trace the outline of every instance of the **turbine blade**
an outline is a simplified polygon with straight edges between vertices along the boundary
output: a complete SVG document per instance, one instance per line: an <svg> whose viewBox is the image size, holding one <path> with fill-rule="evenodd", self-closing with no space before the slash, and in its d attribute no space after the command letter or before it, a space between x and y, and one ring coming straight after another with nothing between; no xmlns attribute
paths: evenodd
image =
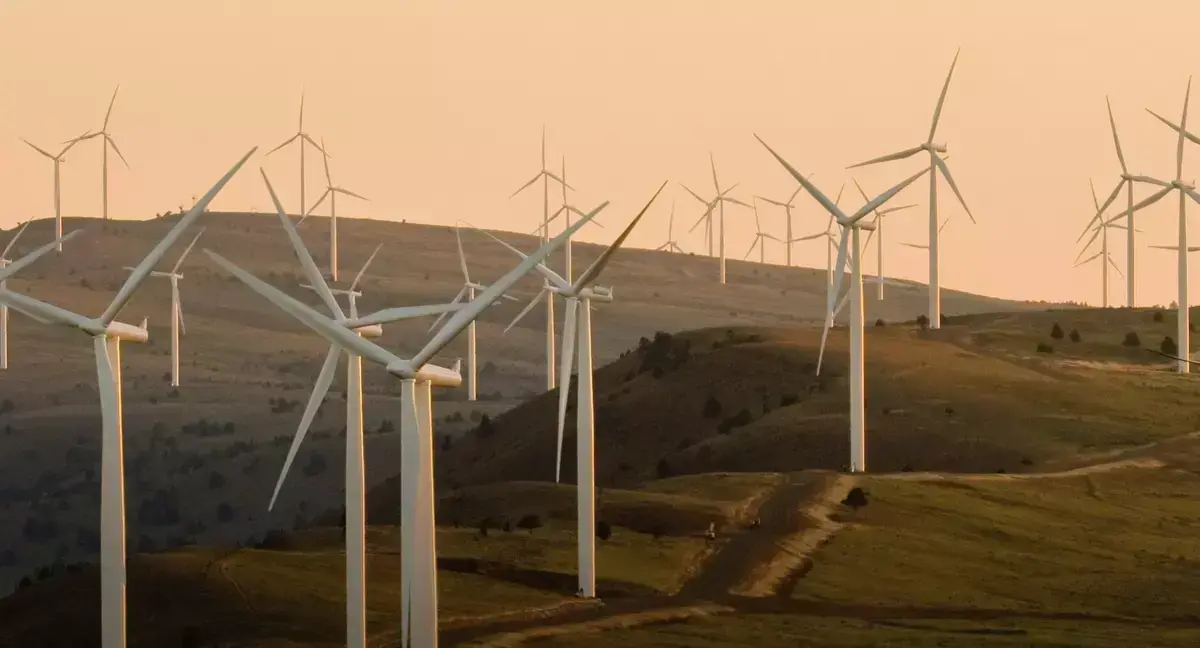
<svg viewBox="0 0 1200 648"><path fill-rule="evenodd" d="M431 325L427 331L428 332L432 332L445 318L449 312L449 310L439 315ZM464 286L452 301L450 305L458 305L466 295L468 289Z"/></svg>
<svg viewBox="0 0 1200 648"><path fill-rule="evenodd" d="M941 157L934 153L933 159L936 166L946 180L955 195L973 223L977 223L974 218L961 193L951 175L947 165Z"/></svg>
<svg viewBox="0 0 1200 648"><path fill-rule="evenodd" d="M333 189L332 187L327 187L316 202L310 207L308 209L297 224L302 223L309 215L313 214L316 210L325 200L332 193Z"/></svg>
<svg viewBox="0 0 1200 648"><path fill-rule="evenodd" d="M127 161L112 138L105 133L104 138L108 145L111 145L114 150L125 165L129 169L130 167Z"/></svg>
<svg viewBox="0 0 1200 648"><path fill-rule="evenodd" d="M843 222L843 226L847 225L851 225L862 219L872 211L888 201L898 193L929 171L929 168L925 168L870 201L851 216L848 220Z"/></svg>
<svg viewBox="0 0 1200 648"><path fill-rule="evenodd" d="M686 186L681 183L680 186L684 188L687 192L697 200L706 206L710 203Z"/></svg>
<svg viewBox="0 0 1200 648"><path fill-rule="evenodd" d="M1170 192L1172 191L1174 187L1168 186L1153 194L1145 199L1134 205L1132 209L1128 209L1123 211L1119 214L1108 220L1105 224L1109 224L1126 217L1133 213L1138 211L1160 200Z"/></svg>
<svg viewBox="0 0 1200 648"><path fill-rule="evenodd" d="M32 219L27 219L17 230L6 246L0 254L0 259L7 259L9 253L17 241L25 231Z"/></svg>
<svg viewBox="0 0 1200 648"><path fill-rule="evenodd" d="M957 51L947 76L936 106L928 139L928 143L932 143L937 127L951 80L951 79L960 51Z"/></svg>
<svg viewBox="0 0 1200 648"><path fill-rule="evenodd" d="M462 309L462 305L457 301L446 304L411 306L387 308L363 317L349 319L345 321L345 326L352 329L378 324L384 324L407 319L411 319L433 315L442 315Z"/></svg>
<svg viewBox="0 0 1200 648"><path fill-rule="evenodd" d="M205 253L217 264L236 277L261 296L270 301L330 342L372 361L385 366L393 362L401 362L400 358L358 335L347 327L340 324L274 287L257 278L213 251L204 248Z"/></svg>
<svg viewBox="0 0 1200 648"><path fill-rule="evenodd" d="M456 244L459 260L465 283L471 283L467 264L462 244L459 227L456 224L455 229Z"/></svg>
<svg viewBox="0 0 1200 648"><path fill-rule="evenodd" d="M572 286L566 280L543 264L539 264L535 269L547 281L560 290L569 290ZM515 253L524 259L528 258L527 255L511 245L488 232L472 225L471 227L483 233ZM596 210L598 212L607 202Z"/></svg>
<svg viewBox="0 0 1200 648"><path fill-rule="evenodd" d="M204 231L204 228L200 228L196 235L185 249L178 259L176 263L171 270L171 274L176 274L187 256L194 246Z"/></svg>
<svg viewBox="0 0 1200 648"><path fill-rule="evenodd" d="M570 386L570 379L577 335L576 330L576 319L578 310L580 306L578 300L568 298L562 337L562 342L559 390L559 402L555 473L555 482L559 483L561 479L562 454L566 415Z"/></svg>
<svg viewBox="0 0 1200 648"><path fill-rule="evenodd" d="M609 248L604 251L601 256L594 261L575 282L574 287L578 290L596 280L617 250L621 246L633 229L642 218L667 184L666 180L641 210Z"/></svg>
<svg viewBox="0 0 1200 648"><path fill-rule="evenodd" d="M111 323L127 303L135 291L174 244L202 213L207 206L232 178L257 149L256 146L243 156L189 211L182 216L166 235L136 267L136 268L126 280L116 296L99 319L104 324Z"/></svg>
<svg viewBox="0 0 1200 648"><path fill-rule="evenodd" d="M811 195L832 215L841 218L845 218L844 213L821 192L759 137L756 134L755 137L775 158L801 185Z"/></svg>
<svg viewBox="0 0 1200 648"><path fill-rule="evenodd" d="M539 291L523 310L514 318L504 330L503 333L505 334L527 314L533 309L536 305L548 292L544 289Z"/></svg>
<svg viewBox="0 0 1200 648"><path fill-rule="evenodd" d="M111 115L117 94L119 90L119 85L117 85L115 89L111 99L104 119L102 131L106 131Z"/></svg>
<svg viewBox="0 0 1200 648"><path fill-rule="evenodd" d="M33 319L45 322L50 322L89 331L92 329L90 319L59 307L10 290L0 290L0 303L5 303Z"/></svg>
<svg viewBox="0 0 1200 648"><path fill-rule="evenodd" d="M272 510L292 464L310 428L311 424L328 393L339 360L342 352L341 348L335 344L331 344L303 414L292 443L287 454L268 507L268 511Z"/></svg>
<svg viewBox="0 0 1200 648"><path fill-rule="evenodd" d="M1115 146L1116 152L1123 174L1128 174L1127 168L1120 143L1111 107L1111 103L1106 96L1106 102L1110 124Z"/></svg>
<svg viewBox="0 0 1200 648"><path fill-rule="evenodd" d="M183 335L187 336L186 330L186 326L184 321L182 305L181 299L178 304L178 317L182 336Z"/></svg>
<svg viewBox="0 0 1200 648"><path fill-rule="evenodd" d="M514 197L538 181L542 177L540 171L539 173L513 193L510 196L510 198Z"/></svg>
<svg viewBox="0 0 1200 648"><path fill-rule="evenodd" d="M284 210L264 170L259 169L263 178L279 218L301 264L309 282L333 315L339 319L344 319L344 314L321 273Z"/></svg>
<svg viewBox="0 0 1200 648"><path fill-rule="evenodd" d="M918 146L909 149L875 158L849 166L847 169L852 169L884 162L905 159L925 150L923 146Z"/></svg>
<svg viewBox="0 0 1200 648"><path fill-rule="evenodd" d="M321 141L321 146L318 147L322 154L323 169L327 180L327 186L331 186L333 185L330 171L328 163L330 157L327 152L323 137Z"/></svg>
<svg viewBox="0 0 1200 648"><path fill-rule="evenodd" d="M1122 279L1124 278L1123 272L1120 269L1112 259L1110 255L1107 259L1108 262Z"/></svg>
<svg viewBox="0 0 1200 648"><path fill-rule="evenodd" d="M0 269L0 282L4 281L18 272L31 264L57 246L61 242L65 242L78 234L83 230L75 230L66 234L59 239L54 240L39 247L5 267ZM16 235L19 236L20 232Z"/></svg>
<svg viewBox="0 0 1200 648"><path fill-rule="evenodd" d="M743 260L747 260L759 243L761 239L757 234L747 253L744 255Z"/></svg>
<svg viewBox="0 0 1200 648"><path fill-rule="evenodd" d="M1149 113L1160 121L1174 130L1178 134L1196 144L1200 144L1200 138L1182 128L1180 125L1176 124L1162 116L1149 109L1146 109Z"/></svg>
<svg viewBox="0 0 1200 648"><path fill-rule="evenodd" d="M568 189L573 191L576 189L568 184L561 178L552 172L547 170L543 172L546 176L556 181Z"/></svg>
<svg viewBox="0 0 1200 648"><path fill-rule="evenodd" d="M345 189L340 187L336 187L331 190L345 195L357 198L364 201L370 202L371 200L359 194Z"/></svg>
<svg viewBox="0 0 1200 648"><path fill-rule="evenodd" d="M365 273L384 243L379 243L355 277L349 288L349 292L354 292Z"/></svg>
<svg viewBox="0 0 1200 648"><path fill-rule="evenodd" d="M820 238L828 237L828 233L823 231L816 234L795 238L791 240L794 242L812 240Z"/></svg>
<svg viewBox="0 0 1200 648"><path fill-rule="evenodd" d="M570 226L562 233L542 246L522 262L499 279L491 283L485 291L461 310L457 311L412 360L412 367L419 368L437 353L481 313L552 252L563 244L575 232L590 221L593 215L608 205L607 200L591 213Z"/></svg>
<svg viewBox="0 0 1200 648"><path fill-rule="evenodd" d="M268 156L277 151L283 148L298 138L300 134L296 134L289 138L279 145L266 153Z"/></svg>
<svg viewBox="0 0 1200 648"><path fill-rule="evenodd" d="M57 158L43 149L33 144L24 138L20 138L21 140L36 151L48 158L53 160Z"/></svg>
<svg viewBox="0 0 1200 648"><path fill-rule="evenodd" d="M1097 210L1096 214L1085 229L1077 239L1077 244L1085 236L1095 222L1102 219L1102 214L1115 200L1119 195L1120 191L1124 187L1126 180L1122 179L1110 194L1104 203L1096 205Z"/></svg>
<svg viewBox="0 0 1200 648"><path fill-rule="evenodd" d="M332 159L326 152L323 146L319 144L311 138L308 134L302 133L300 136L308 143L318 150L322 155L322 159Z"/></svg>
<svg viewBox="0 0 1200 648"><path fill-rule="evenodd" d="M843 228L838 248L838 255L834 275L834 285L827 295L827 302L826 315L818 359L816 375L820 375L820 371L823 361L823 354L827 341L828 332L832 323L834 300L840 291L841 283L845 269L845 265L847 254L849 229Z"/></svg>

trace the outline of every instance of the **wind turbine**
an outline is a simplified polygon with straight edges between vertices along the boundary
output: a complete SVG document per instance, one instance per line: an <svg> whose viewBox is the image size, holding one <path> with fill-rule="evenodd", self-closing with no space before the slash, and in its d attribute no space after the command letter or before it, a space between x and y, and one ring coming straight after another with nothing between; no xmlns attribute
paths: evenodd
<svg viewBox="0 0 1200 648"><path fill-rule="evenodd" d="M1124 278L1125 276L1113 260L1109 251L1108 240L1108 229L1112 228L1125 229L1123 225L1107 222L1103 218L1099 203L1096 195L1094 186L1089 179L1094 206L1097 211L1091 222L1096 224L1095 229L1101 243L1101 250L1095 254L1082 261L1080 259L1090 248L1091 242L1096 240L1097 236L1093 236L1086 247L1082 249L1076 260L1075 267L1079 267L1097 259L1102 259L1101 263L1102 307L1107 308L1109 304L1109 286L1108 269L1110 265Z"/></svg>
<svg viewBox="0 0 1200 648"><path fill-rule="evenodd" d="M715 211L722 202L729 201L744 206L749 206L742 202L726 196L741 183L735 183L718 194L712 200L706 200L682 183L680 185L693 197L705 206L705 210L699 218L688 231L689 235L703 222L705 226L704 236L707 243L709 258L715 257L712 219Z"/></svg>
<svg viewBox="0 0 1200 648"><path fill-rule="evenodd" d="M767 203L785 208L786 219L785 248L785 262L787 267L792 267L792 243L800 239L793 239L792 220L792 215L791 211L794 206L794 200L803 188L798 186L797 188L785 203L761 196L753 197Z"/></svg>
<svg viewBox="0 0 1200 648"><path fill-rule="evenodd" d="M711 219L714 206L718 213L719 241L718 247L720 260L719 273L719 283L723 285L726 281L725 229L724 224L724 204L729 203L749 208L750 205L726 195L733 187L723 192L720 188L715 168L715 161L710 151L710 163L716 196L712 201L705 201L685 186L684 188L695 197L707 205L707 210L701 220L707 220L706 228L708 232L710 255L712 255L712 230Z"/></svg>
<svg viewBox="0 0 1200 648"><path fill-rule="evenodd" d="M558 442L556 460L556 482L560 481L562 450L573 353L578 348L577 415L577 478L579 590L585 598L595 597L595 498L594 445L595 429L592 378L592 344L591 301L612 302L612 289L594 285L599 275L667 184L664 183L617 239L573 284L540 264L536 268L549 284L509 326L520 320L544 293L558 294L566 299L566 308L563 339L561 375L563 379L559 392ZM525 259L529 257L510 245L488 233L494 239Z"/></svg>
<svg viewBox="0 0 1200 648"><path fill-rule="evenodd" d="M145 319L140 327L116 321L116 317L166 253L202 213L204 208L219 192L256 150L252 149L213 186L197 204L183 216L140 263L102 314L92 319L16 292L0 291L0 300L35 319L74 328L92 337L97 369L102 421L101 492L101 623L103 648L123 648L126 638L125 587L125 518L120 345L122 341L144 343L148 338Z"/></svg>
<svg viewBox="0 0 1200 648"><path fill-rule="evenodd" d="M62 220L60 186L60 164L65 161L65 154L78 143L90 137L90 129L78 138L67 141L65 147L55 156L21 137L22 141L42 155L52 160L54 176L54 194L53 198L55 215L55 240L62 238ZM61 253L61 242L59 242L55 253Z"/></svg>
<svg viewBox="0 0 1200 648"><path fill-rule="evenodd" d="M487 307L589 220L584 217L495 282L476 299L454 314L417 354L409 358L402 358L361 337L342 324L318 312L250 274L212 251L204 250L215 262L259 294L327 339L330 343L385 367L389 373L401 380L401 478L402 580L401 593L403 646L437 647L437 587L431 386L456 387L462 382L458 371L433 365L428 362Z"/></svg>
<svg viewBox="0 0 1200 648"><path fill-rule="evenodd" d="M871 237L877 235L877 274L874 281L877 285L878 290L877 299L882 301L884 297L884 254L883 217L891 213L907 209L916 205L910 204L890 208L873 210L874 216L875 231L868 235L868 245L865 249L869 249L869 241ZM865 203L869 201L867 194L855 179L854 183Z"/></svg>
<svg viewBox="0 0 1200 648"><path fill-rule="evenodd" d="M204 229L202 227L185 249L175 264L169 272L152 271L149 276L156 277L164 277L169 279L171 287L171 354L172 358L171 381L171 387L180 387L180 333L187 334L182 313L178 281L185 276L178 272L183 262L202 234ZM136 268L126 266L124 270L134 272Z"/></svg>
<svg viewBox="0 0 1200 648"><path fill-rule="evenodd" d="M478 373L476 331L476 323L473 319L466 329L468 350L467 355L467 373L468 401L477 401L477 379ZM486 291L488 286L473 282L470 277L458 227L456 225L455 232L457 249L464 280L463 286L450 304L459 304L464 298L469 302L474 300L476 296L476 291ZM432 331L444 318L447 313L442 313L428 330ZM503 293L500 298L516 301L513 297Z"/></svg>
<svg viewBox="0 0 1200 648"><path fill-rule="evenodd" d="M657 251L666 251L670 252L685 253L677 243L673 236L673 223L675 212L675 202L673 199L669 222L668 237L666 242L654 249Z"/></svg>
<svg viewBox="0 0 1200 648"><path fill-rule="evenodd" d="M765 264L765 240L768 239L783 243L778 238L762 230L756 200L752 200L756 225L756 234L751 246L744 257L744 261L748 258L755 248L758 247L760 254L760 264Z"/></svg>
<svg viewBox="0 0 1200 648"><path fill-rule="evenodd" d="M108 168L107 163L109 145L114 150L128 169L129 165L108 131L108 126L115 101L119 89L119 85L115 88L106 113L101 130L93 133L89 131L82 136L65 143L70 144L98 137L102 138L103 151L102 156L102 213L103 219L108 220Z"/></svg>
<svg viewBox="0 0 1200 648"><path fill-rule="evenodd" d="M847 167L856 168L883 162L905 159L922 152L927 152L930 160L928 170L930 174L929 263L929 319L931 328L940 328L941 316L939 266L939 233L940 229L937 214L937 176L940 172L974 224L975 220L951 175L944 158L938 154L947 152L945 144L935 144L934 138L950 82L958 57L957 51L936 106L928 138L925 142L913 148L876 158Z"/></svg>
<svg viewBox="0 0 1200 648"><path fill-rule="evenodd" d="M336 194L341 194L370 202L366 197L333 184L328 164L329 157L326 152L325 145L322 137L321 146L322 158L327 185L326 190L307 212L303 213L300 223L315 211L328 196L331 204L330 215L330 277L332 281L338 281L338 243L336 205Z"/></svg>
<svg viewBox="0 0 1200 648"><path fill-rule="evenodd" d="M534 184L539 180L543 180L543 198L544 212L541 230L541 240L543 244L549 240L549 180L554 180L568 189L574 189L561 178L547 169L546 156L545 128L543 125L541 145L541 168L537 174L513 193L510 199ZM553 390L557 384L555 377L555 329L553 300L547 300L546 329L547 391Z"/></svg>
<svg viewBox="0 0 1200 648"><path fill-rule="evenodd" d="M849 251L851 268L851 283L849 289L851 307L850 326L850 472L864 472L866 468L865 429L864 348L862 274L862 247L860 243L860 230L873 228L873 224L862 222L864 218L930 170L924 169L871 200L853 214L848 216L762 140L756 137L777 160L836 220L841 227L837 266L834 275L834 289L829 293L819 356L816 371L819 376L826 341L832 321L835 297L839 293Z"/></svg>
<svg viewBox="0 0 1200 648"><path fill-rule="evenodd" d="M316 414L328 393L338 361L344 351L347 356L346 463L345 506L347 614L347 647L366 648L365 485L363 419L362 357L350 348L332 342L286 458L268 507L272 510L291 466ZM354 298L360 294L355 289L382 244L369 257L348 290L336 292L328 286L263 172L263 178L285 231L309 282L306 286L318 294L334 319L332 323L362 338L378 338L382 336L382 323L449 312L460 309L461 305L453 304L392 308L358 319ZM350 317L346 317L335 297L338 292L350 296Z"/></svg>
<svg viewBox="0 0 1200 648"><path fill-rule="evenodd" d="M1127 208L1129 232L1127 238L1127 271L1126 275L1127 287L1127 305L1131 308L1135 306L1136 283L1135 278L1135 261L1136 257L1135 234L1138 230L1132 229L1134 225L1133 213L1134 209L1134 199L1133 190L1135 182L1145 182L1149 180L1144 176L1136 176L1129 173L1123 154L1113 116L1110 102L1106 96L1106 104L1117 157L1121 167L1120 181L1103 204L1097 206L1096 216L1089 222L1088 226L1076 241L1078 243L1092 228L1092 224L1101 218L1101 214L1116 200L1122 188L1126 189L1128 207ZM1104 297L1107 301L1107 289Z"/></svg>
<svg viewBox="0 0 1200 648"><path fill-rule="evenodd" d="M304 93L302 92L300 107L298 129L296 133L267 153L268 156L290 144L294 141L299 141L300 165L300 208L298 213L302 216L307 215L305 196L305 142L318 150L324 157L328 157L322 146L318 145L304 130L303 122L304 110Z"/></svg>
<svg viewBox="0 0 1200 648"><path fill-rule="evenodd" d="M793 239L789 239L789 242L798 242L819 239L824 239L827 243L826 247L827 253L827 295L832 292L833 284L833 259L832 255L833 251L837 249L837 242L836 238L833 234L834 217L831 215L828 221L825 230L817 233ZM844 182L838 192L834 202L835 206L840 205L840 201L844 190Z"/></svg>
<svg viewBox="0 0 1200 648"><path fill-rule="evenodd" d="M1183 182L1182 168L1185 139L1200 144L1200 139L1188 132L1186 126L1191 80L1189 76L1180 125L1176 125L1158 114L1148 110L1151 114L1177 132L1177 170L1175 180L1168 182L1148 177L1138 177L1137 180L1162 187L1163 188L1107 222L1112 222L1124 218L1145 207L1156 202L1175 190L1179 190L1178 249L1178 345L1183 356L1188 356L1190 352L1189 307L1188 283L1186 201L1188 197L1200 204L1200 196L1191 184ZM1178 373L1190 373L1190 363L1178 362L1177 367Z"/></svg>
<svg viewBox="0 0 1200 648"><path fill-rule="evenodd" d="M562 205L546 222L546 226L561 215L565 216L565 226L569 227L571 223L571 212L583 217L584 212L568 202L567 193L568 189L565 159L565 156L562 160L562 173L560 185L562 189ZM566 277L570 278L573 272L572 265L572 241L568 240L564 248ZM600 222L593 219L591 223L603 228Z"/></svg>
<svg viewBox="0 0 1200 648"><path fill-rule="evenodd" d="M0 370L8 370L8 305L0 300ZM10 252L31 221L26 220L16 232L0 254L0 277L8 277L8 273L4 270L13 262L7 257ZM0 278L0 293L7 290L6 278ZM60 245L60 241L56 239L56 247Z"/></svg>

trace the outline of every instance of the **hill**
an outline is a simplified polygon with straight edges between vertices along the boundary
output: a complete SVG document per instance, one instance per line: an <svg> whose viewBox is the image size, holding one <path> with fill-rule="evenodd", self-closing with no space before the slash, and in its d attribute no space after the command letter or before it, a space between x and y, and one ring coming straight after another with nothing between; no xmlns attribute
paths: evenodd
<svg viewBox="0 0 1200 648"><path fill-rule="evenodd" d="M150 342L122 348L128 506L131 546L149 550L195 542L233 543L261 538L270 529L293 527L338 504L341 490L342 420L339 377L273 513L265 506L327 346L314 335L214 268L197 248L182 266L181 294L187 333L182 342L183 387L174 391L164 379L169 367L169 283L153 277L138 291L121 316L131 323L149 317ZM0 454L0 549L0 592L38 565L87 558L95 552L98 517L99 408L90 343L76 331L43 327L13 312L10 321L11 368L0 375L0 430L6 451ZM777 326L806 325L821 315L824 291L824 271L730 262L728 286L715 284L715 260L629 249L618 255L602 279L615 286L617 301L597 308L595 351L599 364L616 359L619 353L652 333L734 323ZM364 311L386 306L448 301L462 284L451 228L342 218L340 228L343 287L379 242L386 244L362 281ZM170 227L175 216L147 221L66 220L65 230L86 229L59 257L51 254L10 282L10 287L80 312L99 313L127 276L122 267L136 264ZM478 327L481 401L466 404L462 389L437 393L438 434L455 435L468 429L485 414L493 417L543 390L544 311L537 309L505 336L501 332L524 304L506 301L482 316ZM316 304L314 295L298 288L300 269L274 215L207 213L198 223L207 228L198 246L211 248L275 284ZM394 380L368 363L365 373L368 481L375 485L396 472L398 391ZM512 267L512 254L477 233L463 232L473 279L485 282ZM948 291L944 302L949 313L1031 309L1036 306ZM923 308L923 294L916 288L892 291L885 302L869 306L889 318L906 318ZM410 353L427 334L428 320L385 327L384 346ZM314 216L300 230L320 264L326 257L327 220ZM51 221L32 222L14 251L14 257L50 239ZM600 247L581 243L574 248L579 267L597 257ZM531 298L540 285L531 276L513 294L523 300ZM503 235L526 250L537 245L531 236ZM446 356L464 353L465 341L451 344ZM168 254L163 269L173 264L183 245ZM614 212L610 223L631 216Z"/></svg>
<svg viewBox="0 0 1200 648"><path fill-rule="evenodd" d="M867 467L873 471L913 470L1011 472L1052 469L1190 433L1196 429L1200 397L1191 378L1168 372L1160 356L1121 344L1127 332L1141 331L1140 338L1158 340L1174 325L1168 318L1157 322L1153 311L1079 311L955 317L938 332L897 325L869 328L866 337ZM615 488L666 475L726 471L790 471L808 468L841 469L848 454L846 331L833 330L821 376L814 375L821 332L809 329L772 329L737 327L658 335L595 373L598 484ZM441 480L450 488L496 481L552 479L558 392L535 397L458 440L438 457ZM563 475L574 480L574 403L567 419ZM1055 321L1081 332L1081 341L1055 340L1049 335ZM1037 345L1053 343L1055 353L1037 353Z"/></svg>

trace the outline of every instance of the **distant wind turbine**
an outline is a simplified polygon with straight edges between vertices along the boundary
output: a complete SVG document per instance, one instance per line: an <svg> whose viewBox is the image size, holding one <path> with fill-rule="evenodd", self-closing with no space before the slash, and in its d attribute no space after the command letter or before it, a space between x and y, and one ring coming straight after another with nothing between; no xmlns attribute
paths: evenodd
<svg viewBox="0 0 1200 648"><path fill-rule="evenodd" d="M784 202L761 196L753 197L767 203L784 208L786 217L785 248L785 263L786 267L792 267L792 244L800 239L793 239L793 230L792 215L791 211L794 206L794 200L803 188L798 186L791 196ZM809 178L811 181L811 173Z"/></svg>
<svg viewBox="0 0 1200 648"><path fill-rule="evenodd" d="M878 291L877 300L884 300L884 294L884 243L883 217L891 213L907 209L917 205L908 204L891 208L874 210L874 217L875 231L868 235L868 244L872 236L876 236L877 264L877 273L875 279ZM869 201L867 194L855 179L854 184L865 202ZM865 248L870 250L869 245Z"/></svg>
<svg viewBox="0 0 1200 648"><path fill-rule="evenodd" d="M765 264L765 240L768 239L783 243L782 241L773 235L763 231L761 226L756 199L752 199L754 213L756 226L756 233L751 246L743 259L747 260L757 246L760 253L760 264Z"/></svg>
<svg viewBox="0 0 1200 648"><path fill-rule="evenodd" d="M108 127L119 86L115 89L106 112L102 127L99 132L90 132L66 143L70 144L77 142L100 137L102 142L102 218L108 220L108 149L110 145L128 169L128 163L120 151L108 130Z"/></svg>
<svg viewBox="0 0 1200 648"><path fill-rule="evenodd" d="M566 171L565 156L562 160L562 172L560 185L562 190L562 205L546 222L547 228L549 223L554 221L560 216L564 216L565 227L571 227L571 214L574 213L580 216L586 215L583 211L569 203L567 193L569 186L566 181L567 176ZM572 277L573 267L572 239L568 239L564 247L565 271L568 278ZM603 224L593 218L590 223L603 228Z"/></svg>
<svg viewBox="0 0 1200 648"><path fill-rule="evenodd" d="M302 91L299 115L299 123L297 132L282 143L267 152L268 156L280 150L295 141L299 141L300 165L300 182L299 186L300 200L300 208L298 214L304 217L307 213L305 195L306 180L305 165L305 143L309 144L320 152L323 156L328 157L324 149L305 132L303 123L305 95Z"/></svg>
<svg viewBox="0 0 1200 648"><path fill-rule="evenodd" d="M171 386L176 387L180 386L180 333L186 334L186 328L182 312L178 280L185 278L178 272L185 259L204 231L202 227L180 256L175 264L169 272L152 271L149 276L156 277L164 277L169 279L171 287L171 356L172 360L171 377ZM127 266L123 269L131 272L136 271L136 268Z"/></svg>
<svg viewBox="0 0 1200 648"><path fill-rule="evenodd" d="M330 279L336 282L338 278L338 238L336 204L336 194L341 194L369 202L368 198L333 184L328 163L329 157L322 137L320 149L324 166L324 171L328 186L319 198L308 211L303 214L297 226L320 206L327 197L330 201L330 237L329 270Z"/></svg>
<svg viewBox="0 0 1200 648"><path fill-rule="evenodd" d="M975 220L950 173L944 157L938 155L947 151L945 144L935 144L934 139L938 123L958 56L956 53L934 112L931 129L925 142L915 147L853 165L847 168L856 168L883 162L905 159L922 152L928 153L930 161L928 169L930 174L929 263L929 319L931 328L940 328L941 316L939 263L939 235L940 229L937 214L937 176L940 172L974 224Z"/></svg>
<svg viewBox="0 0 1200 648"><path fill-rule="evenodd" d="M668 236L666 242L654 249L657 251L664 251L681 253L685 253L673 237L673 224L675 212L675 202L673 199L669 220Z"/></svg>
<svg viewBox="0 0 1200 648"><path fill-rule="evenodd" d="M1097 212L1076 242L1081 241L1088 231L1093 231L1092 226L1116 199L1122 188L1126 189L1127 205L1127 228L1134 228L1134 183L1158 184L1144 175L1133 175L1129 173L1120 143L1110 102L1106 96L1106 104L1117 157L1121 168L1120 180L1106 200L1097 206ZM1127 287L1127 306L1131 308L1136 305L1136 283L1135 264L1136 256L1135 235L1136 229L1129 229L1127 237L1126 275Z"/></svg>
<svg viewBox="0 0 1200 648"><path fill-rule="evenodd" d="M16 231L0 254L0 277L5 277L0 280L0 292L7 291L7 274L5 270L12 262L9 258L9 253L30 223L27 219ZM0 301L0 370L8 370L8 318L9 314L7 303ZM56 239L56 247L60 246L60 241Z"/></svg>
<svg viewBox="0 0 1200 648"><path fill-rule="evenodd" d="M79 137L66 142L65 147L61 149L57 155L52 154L21 137L22 141L42 155L53 161L54 183L53 187L54 193L53 198L55 217L55 231L54 235L56 240L61 239L62 235L62 227L60 164L65 161L65 154L78 143L88 138L90 134L90 130ZM57 242L56 253L61 253L61 241Z"/></svg>
<svg viewBox="0 0 1200 648"><path fill-rule="evenodd" d="M710 151L710 164L714 186L715 196L712 200L707 202L685 186L686 190L707 206L705 214L701 217L701 221L706 221L706 228L708 232L710 255L712 255L712 243L714 229L711 224L714 207L718 216L718 225L716 235L718 239L719 264L719 283L723 285L726 281L726 269L724 204L729 203L749 208L751 205L726 195L736 184L724 191L721 190L715 168L715 161ZM692 227L693 231L696 225Z"/></svg>

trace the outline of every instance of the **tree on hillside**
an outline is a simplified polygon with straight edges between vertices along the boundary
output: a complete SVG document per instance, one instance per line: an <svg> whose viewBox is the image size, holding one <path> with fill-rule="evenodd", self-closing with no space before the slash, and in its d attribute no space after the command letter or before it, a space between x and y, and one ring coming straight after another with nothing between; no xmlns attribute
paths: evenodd
<svg viewBox="0 0 1200 648"><path fill-rule="evenodd" d="M865 507L868 503L866 492L860 487L854 487L849 492L846 497L842 502L843 505L851 507L856 511L860 508Z"/></svg>
<svg viewBox="0 0 1200 648"><path fill-rule="evenodd" d="M1072 342L1077 343L1081 341L1081 336L1077 329L1072 329L1069 334L1069 338Z"/></svg>
<svg viewBox="0 0 1200 648"><path fill-rule="evenodd" d="M927 315L922 314L917 317L916 321L919 326L922 330L927 330L929 326L930 321Z"/></svg>
<svg viewBox="0 0 1200 648"><path fill-rule="evenodd" d="M1178 354L1178 347L1175 341L1169 336L1165 336L1160 344L1160 351L1165 354L1174 356Z"/></svg>
<svg viewBox="0 0 1200 648"><path fill-rule="evenodd" d="M671 476L671 469L669 464L665 458L661 458L657 464L656 469L656 473L659 478L665 478Z"/></svg>
<svg viewBox="0 0 1200 648"><path fill-rule="evenodd" d="M528 514L521 517L516 526L521 529L527 529L532 536L534 530L542 526L542 522L539 515L534 514Z"/></svg>
<svg viewBox="0 0 1200 648"><path fill-rule="evenodd" d="M596 534L599 539L603 541L607 541L611 537L612 531L611 525L607 521L599 520L596 525Z"/></svg>
<svg viewBox="0 0 1200 648"><path fill-rule="evenodd" d="M1136 332L1128 332L1122 342L1123 346L1130 347L1140 347L1140 339Z"/></svg>
<svg viewBox="0 0 1200 648"><path fill-rule="evenodd" d="M1056 321L1052 327L1050 335L1051 339L1060 340L1064 338L1064 332L1060 326Z"/></svg>
<svg viewBox="0 0 1200 648"><path fill-rule="evenodd" d="M1164 316L1162 311L1154 311L1152 318L1155 323L1160 323L1164 321Z"/></svg>

